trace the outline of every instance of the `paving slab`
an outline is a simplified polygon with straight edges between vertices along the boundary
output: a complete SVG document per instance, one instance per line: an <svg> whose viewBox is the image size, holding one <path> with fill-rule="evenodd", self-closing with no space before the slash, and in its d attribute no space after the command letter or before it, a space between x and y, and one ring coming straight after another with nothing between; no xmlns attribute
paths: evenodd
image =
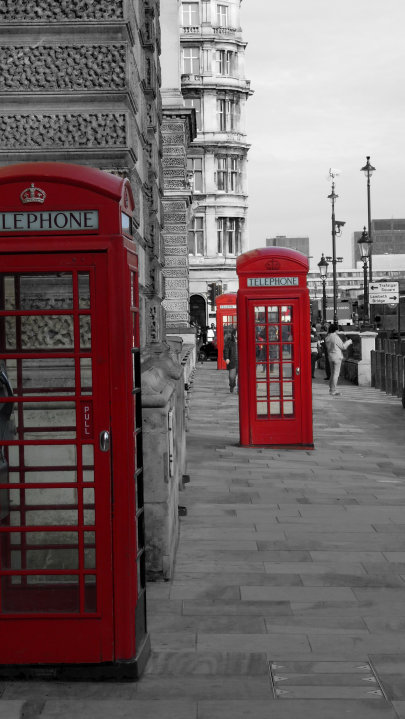
<svg viewBox="0 0 405 719"><path fill-rule="evenodd" d="M318 719L398 719L395 711L392 706L382 704L382 702L368 699L355 701L334 699L318 699L316 700L306 700L274 701L270 707L268 702L260 700L256 701L229 701L225 702L215 701L204 701L198 703L198 719L297 719L301 718Z"/></svg>
<svg viewBox="0 0 405 719"><path fill-rule="evenodd" d="M40 715L40 719L134 719L134 717L142 717L142 719L197 719L197 703L190 700L172 700L168 699L159 701L131 700L94 700L90 701L58 700L47 701Z"/></svg>
<svg viewBox="0 0 405 719"><path fill-rule="evenodd" d="M0 701L0 719L23 719L24 715L24 708L25 702L20 700L6 700L2 697Z"/></svg>

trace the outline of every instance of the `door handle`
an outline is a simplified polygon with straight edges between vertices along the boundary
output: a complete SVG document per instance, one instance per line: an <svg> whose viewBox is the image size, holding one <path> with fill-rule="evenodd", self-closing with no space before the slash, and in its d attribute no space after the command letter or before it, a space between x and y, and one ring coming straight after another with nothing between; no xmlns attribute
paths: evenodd
<svg viewBox="0 0 405 719"><path fill-rule="evenodd" d="M297 367L295 371L296 371L296 375L300 375L300 367Z"/></svg>
<svg viewBox="0 0 405 719"><path fill-rule="evenodd" d="M110 448L110 435L109 431L106 430L102 430L99 436L99 440L100 450L104 452L108 452Z"/></svg>

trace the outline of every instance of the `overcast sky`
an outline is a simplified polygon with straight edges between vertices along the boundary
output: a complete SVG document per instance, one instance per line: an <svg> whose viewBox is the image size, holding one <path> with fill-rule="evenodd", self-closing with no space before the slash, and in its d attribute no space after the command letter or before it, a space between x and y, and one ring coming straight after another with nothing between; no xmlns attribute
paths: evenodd
<svg viewBox="0 0 405 719"><path fill-rule="evenodd" d="M330 166L342 172L336 180L336 219L346 221L342 237L338 238L337 255L345 257L341 268L351 266L351 239L354 231L367 226L367 193L366 178L360 170L369 154L376 171L371 180L371 206L373 219L405 216L405 0L342 0L332 3L320 0L243 0L241 15L243 36L248 45L246 51L246 74L255 93L247 102L247 129L250 148L248 167L250 248L265 246L265 239L276 235L310 236L311 264L317 264L322 253L331 254L331 205L327 197L331 188L328 173Z"/></svg>

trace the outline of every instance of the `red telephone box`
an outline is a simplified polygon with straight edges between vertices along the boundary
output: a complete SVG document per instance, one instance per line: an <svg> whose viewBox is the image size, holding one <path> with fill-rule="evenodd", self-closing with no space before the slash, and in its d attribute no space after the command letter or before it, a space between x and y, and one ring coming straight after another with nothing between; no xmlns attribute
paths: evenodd
<svg viewBox="0 0 405 719"><path fill-rule="evenodd" d="M219 370L226 369L226 364L223 358L223 352L225 343L231 332L237 326L236 303L237 293L228 293L220 295L216 299L216 321L217 343L218 354L217 363L217 369Z"/></svg>
<svg viewBox="0 0 405 719"><path fill-rule="evenodd" d="M0 168L0 636L0 676L30 674L47 664L46 676L68 677L99 676L137 678L145 665L150 648L146 625L140 374L138 314L138 261L131 232L134 203L129 182L93 168L57 163L31 163Z"/></svg>
<svg viewBox="0 0 405 719"><path fill-rule="evenodd" d="M310 306L307 286L308 260L303 254L290 249L269 247L248 252L238 257L236 267L239 278L238 305L239 406L240 426L240 441L242 446L259 445L313 447L312 412L312 391L310 345Z"/></svg>

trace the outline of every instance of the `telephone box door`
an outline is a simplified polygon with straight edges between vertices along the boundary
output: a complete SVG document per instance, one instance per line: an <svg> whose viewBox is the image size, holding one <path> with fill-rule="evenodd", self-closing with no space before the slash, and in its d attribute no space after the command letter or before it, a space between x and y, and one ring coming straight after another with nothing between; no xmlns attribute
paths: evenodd
<svg viewBox="0 0 405 719"><path fill-rule="evenodd" d="M299 300L248 300L248 327L250 332L248 353L248 365L256 370L249 375L250 440L252 444L291 444L291 438L295 437L294 443L299 443L302 433L301 399L300 332Z"/></svg>
<svg viewBox="0 0 405 719"><path fill-rule="evenodd" d="M97 662L113 660L113 608L110 453L108 444L110 427L108 342L105 327L108 312L106 258L104 253L43 254L32 271L33 255L4 255L0 282L0 364L14 395L4 392L1 401L11 411L3 413L0 441L1 461L0 490L0 622L1 646L8 647L6 661L10 663L10 647L15 647L15 663L35 663L40 645L42 662Z"/></svg>

